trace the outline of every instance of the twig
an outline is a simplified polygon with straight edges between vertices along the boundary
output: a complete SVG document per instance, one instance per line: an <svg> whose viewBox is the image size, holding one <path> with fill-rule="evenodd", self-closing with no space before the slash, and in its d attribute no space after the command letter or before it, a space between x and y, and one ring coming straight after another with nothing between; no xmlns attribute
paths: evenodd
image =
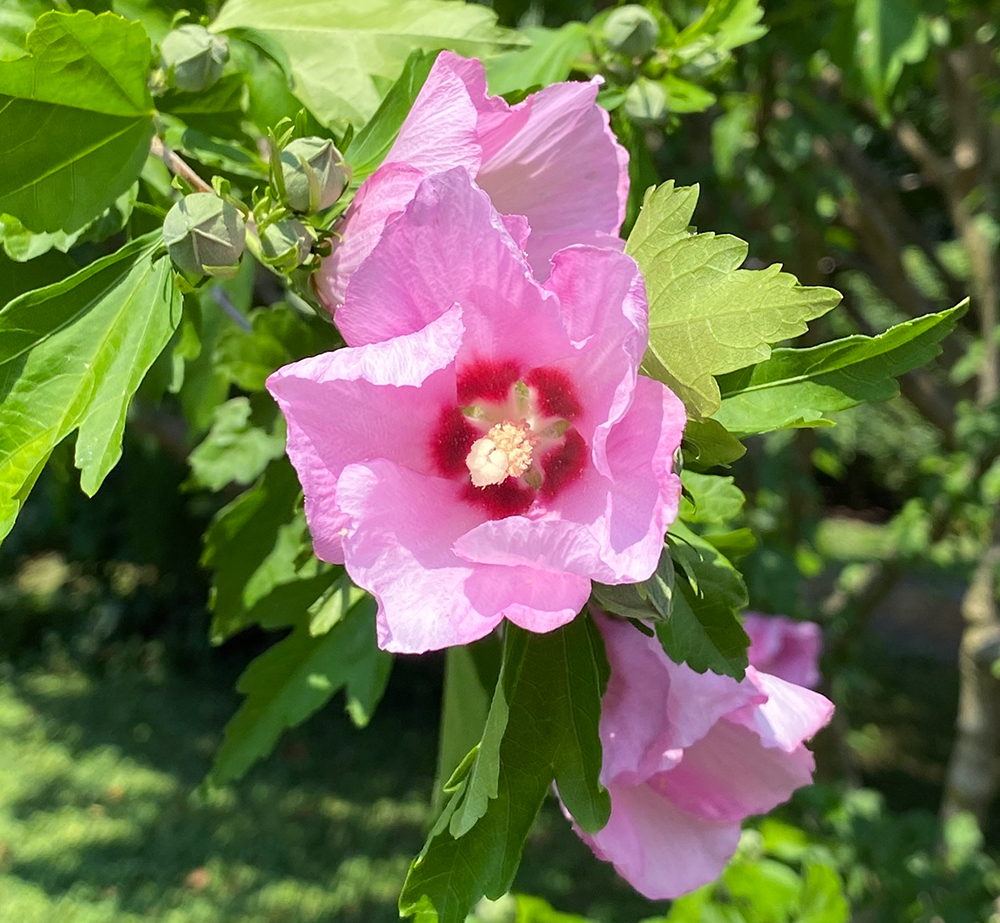
<svg viewBox="0 0 1000 923"><path fill-rule="evenodd" d="M210 290L210 294L213 300L223 311L229 318L248 334L253 334L253 328L250 322L236 307L229 298L225 291L218 285L213 285Z"/></svg>
<svg viewBox="0 0 1000 923"><path fill-rule="evenodd" d="M205 193L213 193L212 187L207 183L184 161L175 153L165 146L164 142L159 137L154 136L151 143L151 153L161 159L168 170L187 181L197 191Z"/></svg>

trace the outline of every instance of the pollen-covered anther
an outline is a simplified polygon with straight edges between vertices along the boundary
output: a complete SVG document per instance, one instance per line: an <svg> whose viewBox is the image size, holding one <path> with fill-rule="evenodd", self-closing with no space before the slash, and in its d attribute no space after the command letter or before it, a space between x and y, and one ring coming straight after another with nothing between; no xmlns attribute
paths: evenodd
<svg viewBox="0 0 1000 923"><path fill-rule="evenodd" d="M519 477L530 468L536 440L527 423L516 423L505 421L493 426L488 433L473 444L466 459L466 464L470 472L473 485L480 488L502 483L509 477Z"/></svg>

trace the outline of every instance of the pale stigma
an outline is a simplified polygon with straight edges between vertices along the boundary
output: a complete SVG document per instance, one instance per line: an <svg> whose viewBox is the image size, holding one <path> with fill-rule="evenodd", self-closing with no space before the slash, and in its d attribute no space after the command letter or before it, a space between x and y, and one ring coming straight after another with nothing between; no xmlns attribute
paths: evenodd
<svg viewBox="0 0 1000 923"><path fill-rule="evenodd" d="M526 423L517 424L505 421L492 427L486 435L474 442L466 459L473 485L482 488L503 482L509 477L518 477L525 473L531 465L535 439Z"/></svg>

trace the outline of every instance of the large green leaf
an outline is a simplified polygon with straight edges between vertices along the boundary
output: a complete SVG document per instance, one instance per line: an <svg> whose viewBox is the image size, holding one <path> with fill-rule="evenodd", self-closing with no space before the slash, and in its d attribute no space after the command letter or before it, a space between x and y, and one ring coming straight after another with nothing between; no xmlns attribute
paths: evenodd
<svg viewBox="0 0 1000 923"><path fill-rule="evenodd" d="M843 410L861 403L891 399L900 393L896 377L925 364L940 352L940 343L953 329L967 307L967 301L953 308L917 318L898 325L875 337L856 335L806 349L775 349L770 360L720 378L723 402L714 419L739 436L789 427L818 425L824 422L823 414Z"/></svg>
<svg viewBox="0 0 1000 923"><path fill-rule="evenodd" d="M592 598L604 611L628 618L655 622L670 618L673 605L675 574L672 560L668 550L664 549L661 553L656 571L648 580L637 583L613 585L604 585L595 581L592 585Z"/></svg>
<svg viewBox="0 0 1000 923"><path fill-rule="evenodd" d="M111 205L137 178L147 156L152 132L153 105L146 84L151 55L149 40L142 26L109 13L98 15L83 11L70 15L52 12L41 16L27 39L27 55L0 63L0 211L14 215L33 231L75 231Z"/></svg>
<svg viewBox="0 0 1000 923"><path fill-rule="evenodd" d="M676 591L670 618L656 624L657 635L667 655L676 662L687 664L700 674L708 670L742 679L748 662L746 652L750 640L736 616L748 603L747 591L739 573L713 544L677 521L669 527L668 542L677 572Z"/></svg>
<svg viewBox="0 0 1000 923"><path fill-rule="evenodd" d="M495 14L484 6L452 0L229 0L212 26L217 31L249 27L272 36L282 45L292 62L296 95L326 124L345 118L359 125L371 118L388 86L398 78L410 53L415 50L431 51L444 48L475 57L527 43L518 33L497 27Z"/></svg>
<svg viewBox="0 0 1000 923"><path fill-rule="evenodd" d="M258 483L220 511L206 532L201 564L215 571L208 601L213 613L211 640L217 644L252 624L276 628L297 624L307 611L320 600L342 574L342 569L321 563L312 555L304 514L301 508L301 490L291 465L281 457L270 464Z"/></svg>
<svg viewBox="0 0 1000 923"><path fill-rule="evenodd" d="M7 535L26 496L55 446L73 431L78 431L75 453L83 490L92 496L121 455L121 442L129 403L150 366L164 348L181 317L182 302L169 259L153 257L160 244L159 234L151 234L92 264L64 280L18 297L0 311L0 538Z"/></svg>
<svg viewBox="0 0 1000 923"><path fill-rule="evenodd" d="M348 711L357 725L362 726L368 721L384 692L393 658L376 647L374 599L366 595L327 633L315 638L304 624L253 661L239 679L236 689L247 696L236 715L229 721L209 779L212 784L220 785L242 776L255 761L270 754L283 731L302 723L341 689L345 689Z"/></svg>
<svg viewBox="0 0 1000 923"><path fill-rule="evenodd" d="M600 698L608 674L600 636L590 619L580 616L568 625L545 635L530 634L508 623L506 631L503 666L491 712L506 713L502 734L488 734L451 779L452 798L410 870L400 898L400 913L443 923L461 923L481 895L497 899L508 890L518 866L525 838L553 781L558 785L560 796L583 830L595 831L605 824L610 812L610 798L597 782L602 758L598 730ZM475 801L476 822L457 840L449 829L453 818L460 815L467 798Z"/></svg>
<svg viewBox="0 0 1000 923"><path fill-rule="evenodd" d="M757 271L739 269L747 254L747 245L735 237L693 233L689 226L698 197L698 187L675 187L672 180L648 194L625 250L636 259L645 276L650 309L650 344L644 360L644 372L670 386L685 403L690 415L699 418L710 416L720 407L721 395L713 376L758 362L770 356L770 344L802 334L807 322L836 306L841 296L832 289L800 286L793 275L781 272L779 264Z"/></svg>

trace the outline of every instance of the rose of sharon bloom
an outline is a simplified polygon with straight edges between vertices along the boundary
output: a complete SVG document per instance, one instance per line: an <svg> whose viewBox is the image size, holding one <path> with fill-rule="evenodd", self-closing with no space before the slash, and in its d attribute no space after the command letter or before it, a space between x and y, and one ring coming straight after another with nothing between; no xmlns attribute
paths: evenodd
<svg viewBox="0 0 1000 923"><path fill-rule="evenodd" d="M822 644L821 628L815 622L795 621L787 617L766 615L755 613L745 613L744 628L751 640L748 655L750 663L759 670L798 685L814 689L819 683L820 677L818 660Z"/></svg>
<svg viewBox="0 0 1000 923"><path fill-rule="evenodd" d="M315 279L320 297L331 311L343 302L349 278L378 241L384 226L400 214L425 176L460 166L466 169L503 215L524 217L531 230L525 248L537 278L544 279L549 275L549 259L556 251L571 244L584 243L621 249L624 242L617 236L624 217L628 191L627 153L614 139L607 112L596 104L599 82L556 83L511 106L499 97L488 97L483 64L448 52L440 53L383 164L364 183L336 229L341 238Z"/></svg>
<svg viewBox="0 0 1000 923"><path fill-rule="evenodd" d="M541 285L485 193L475 187L463 168L428 177L355 274L339 323L359 345L293 363L267 380L288 422L288 453L301 479L315 552L324 560L344 563L352 579L377 597L379 646L397 652L420 652L468 642L487 635L504 617L531 631L548 631L572 620L589 598L592 579L611 584L646 580L656 567L666 527L676 515L681 483L671 468L686 419L682 403L663 385L637 374L648 339L645 287L634 260L615 250L577 245L554 254L550 278Z"/></svg>
<svg viewBox="0 0 1000 923"><path fill-rule="evenodd" d="M676 897L716 879L737 848L743 818L768 811L789 798L795 789L810 783L815 760L803 743L828 721L834 708L824 696L749 667L743 682L709 672L702 675L670 661L655 638L646 637L627 622L597 614L611 669L600 721L603 761L601 780L611 793L611 817L605 828L591 835L577 831L599 858L612 862L620 875L651 900Z"/></svg>

